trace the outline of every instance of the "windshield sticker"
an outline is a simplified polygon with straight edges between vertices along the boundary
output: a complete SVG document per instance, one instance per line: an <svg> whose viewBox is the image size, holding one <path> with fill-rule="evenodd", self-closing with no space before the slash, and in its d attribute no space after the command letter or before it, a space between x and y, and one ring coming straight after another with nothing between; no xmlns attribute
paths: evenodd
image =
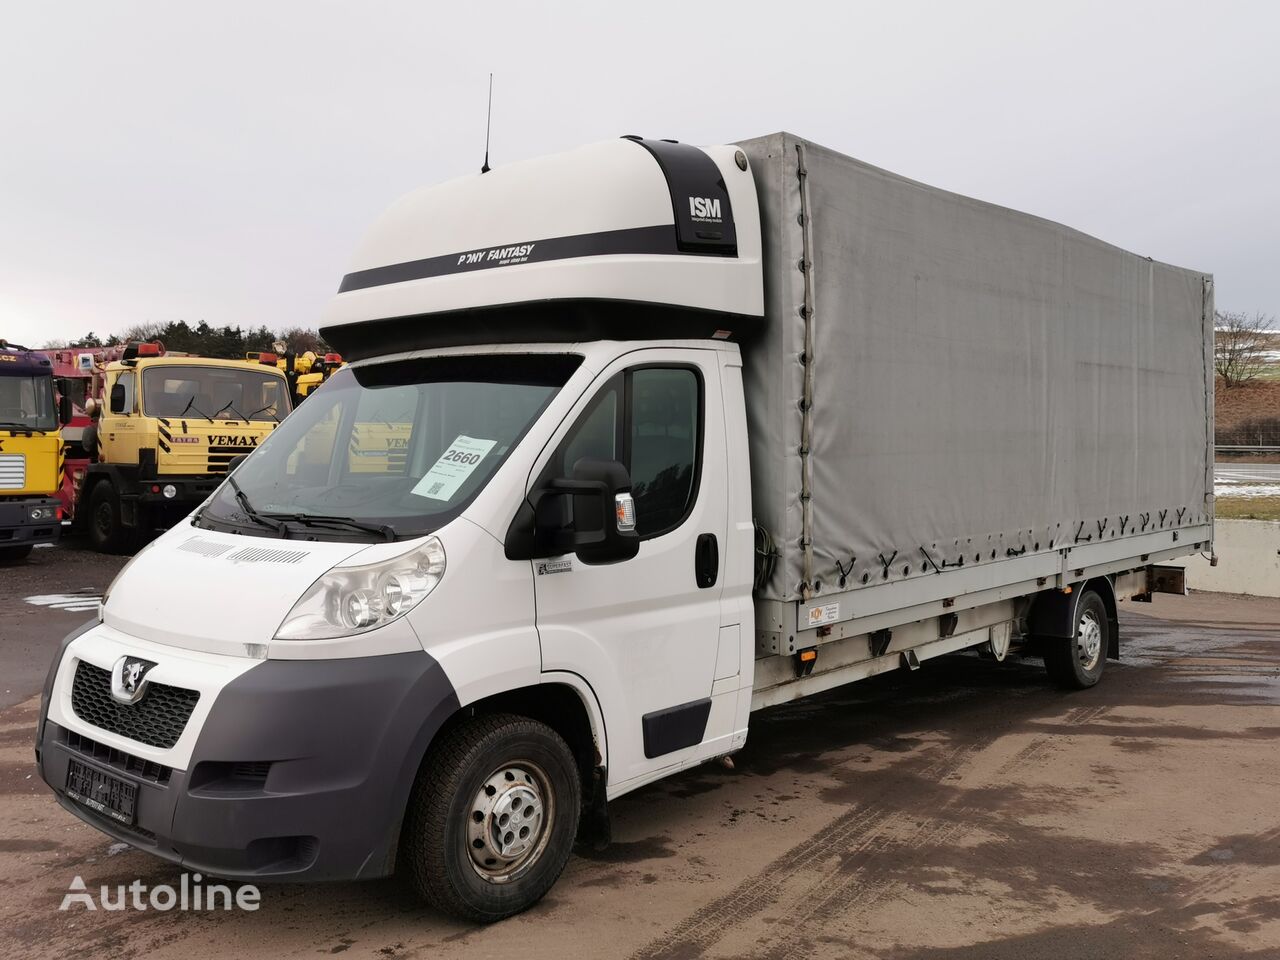
<svg viewBox="0 0 1280 960"><path fill-rule="evenodd" d="M496 444L496 440L478 439L460 434L422 478L412 489L413 494L436 500L449 501L459 488Z"/></svg>

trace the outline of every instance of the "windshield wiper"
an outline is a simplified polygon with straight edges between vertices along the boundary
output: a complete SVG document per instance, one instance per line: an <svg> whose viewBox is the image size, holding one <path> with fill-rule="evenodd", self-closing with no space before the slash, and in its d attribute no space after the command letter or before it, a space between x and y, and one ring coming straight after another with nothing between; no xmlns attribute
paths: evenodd
<svg viewBox="0 0 1280 960"><path fill-rule="evenodd" d="M189 409L194 409L196 413L202 416L208 421L212 423L213 422L213 418L206 414L197 407L194 406L194 393L188 401L186 405L177 417L179 419L183 417Z"/></svg>
<svg viewBox="0 0 1280 960"><path fill-rule="evenodd" d="M228 474L226 478L233 491L237 502L248 517L259 524L274 529L284 540L289 538L287 526L273 516L261 514L256 511L232 475Z"/></svg>
<svg viewBox="0 0 1280 960"><path fill-rule="evenodd" d="M395 529L386 524L365 523L349 517L302 513L270 513L262 516L285 523L295 522L305 526L343 526L381 536L388 541L394 541L396 537Z"/></svg>
<svg viewBox="0 0 1280 960"><path fill-rule="evenodd" d="M265 411L271 411L275 404L268 404L250 413L249 418L251 418ZM279 423L280 421L279 417L273 412L269 413L269 414L275 422ZM246 418L246 423L249 421Z"/></svg>
<svg viewBox="0 0 1280 960"><path fill-rule="evenodd" d="M228 409L247 425L251 422L233 407L232 401L228 401L222 408L215 412L214 416L215 418Z"/></svg>

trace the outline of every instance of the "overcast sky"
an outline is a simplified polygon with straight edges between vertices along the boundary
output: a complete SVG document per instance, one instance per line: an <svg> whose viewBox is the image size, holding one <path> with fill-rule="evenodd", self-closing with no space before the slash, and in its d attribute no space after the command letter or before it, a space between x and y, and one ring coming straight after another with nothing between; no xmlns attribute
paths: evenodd
<svg viewBox="0 0 1280 960"><path fill-rule="evenodd" d="M8 3L0 30L0 338L33 344L150 321L314 326L365 226L395 197L417 186L476 171L482 160L487 73L495 72L493 165L628 133L702 143L732 142L783 128L915 179L1059 220L1142 254L1216 274L1219 307L1280 314L1280 6L1273 3L855 2L620 3L126 2Z"/></svg>

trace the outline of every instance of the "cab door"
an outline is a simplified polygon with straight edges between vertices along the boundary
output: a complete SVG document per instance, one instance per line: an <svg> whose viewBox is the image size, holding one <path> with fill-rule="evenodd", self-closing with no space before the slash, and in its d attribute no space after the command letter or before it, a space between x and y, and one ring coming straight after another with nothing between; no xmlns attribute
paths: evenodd
<svg viewBox="0 0 1280 960"><path fill-rule="evenodd" d="M713 698L721 622L722 552L726 534L726 444L719 371L714 351L659 349L631 352L606 369L569 419L570 426L532 482L531 488L571 474L574 463L583 458L621 461L630 474L635 502L639 551L631 560L587 566L574 556L533 560L538 630L544 671L565 671L583 676L594 690L605 718L610 796L703 755L698 746L725 733L732 725L736 692Z"/></svg>
<svg viewBox="0 0 1280 960"><path fill-rule="evenodd" d="M100 461L119 464L137 464L139 459L138 451L142 440L142 424L138 415L137 376L135 370L129 369L108 374L103 393L102 410L97 427L97 441ZM119 400L116 404L112 402L113 395Z"/></svg>

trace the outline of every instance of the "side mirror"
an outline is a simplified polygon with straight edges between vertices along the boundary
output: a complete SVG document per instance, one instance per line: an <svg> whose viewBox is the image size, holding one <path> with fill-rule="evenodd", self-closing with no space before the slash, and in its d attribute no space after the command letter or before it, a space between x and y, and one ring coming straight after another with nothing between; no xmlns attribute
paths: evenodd
<svg viewBox="0 0 1280 960"><path fill-rule="evenodd" d="M114 414L120 414L125 412L125 403L126 395L124 386L119 383L115 383L110 390L109 403L109 409Z"/></svg>
<svg viewBox="0 0 1280 960"><path fill-rule="evenodd" d="M73 417L73 408L70 396L64 393L60 395L58 402L58 417L60 425L66 425L70 423Z"/></svg>
<svg viewBox="0 0 1280 960"><path fill-rule="evenodd" d="M582 563L594 565L613 563L631 559L638 553L639 540L635 527L635 510L630 478L625 468L619 462L583 459L574 464L572 479L557 479L535 494L533 516L535 556L546 556L573 552Z"/></svg>

